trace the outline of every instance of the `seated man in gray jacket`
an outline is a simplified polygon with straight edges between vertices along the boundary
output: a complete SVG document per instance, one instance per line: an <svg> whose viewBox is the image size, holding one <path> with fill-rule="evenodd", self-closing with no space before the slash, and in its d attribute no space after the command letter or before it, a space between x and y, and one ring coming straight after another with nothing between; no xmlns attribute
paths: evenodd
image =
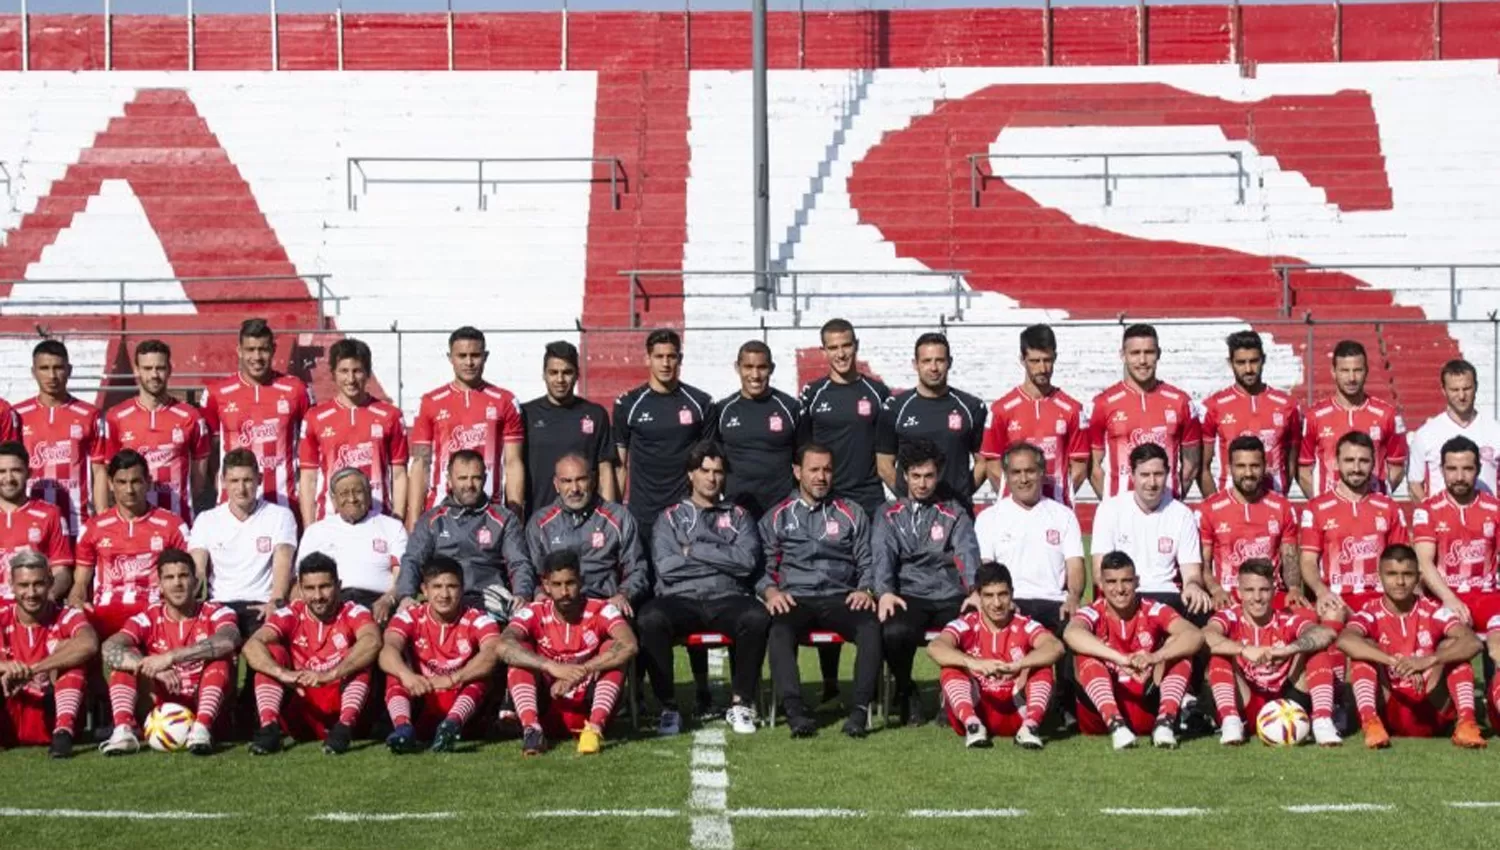
<svg viewBox="0 0 1500 850"><path fill-rule="evenodd" d="M875 591L878 598L878 618L882 622L885 658L895 682L895 700L905 725L920 725L926 721L919 696L912 684L912 666L916 651L927 643L925 631L937 631L959 616L961 609L978 605L972 582L981 556L971 516L956 500L938 498L945 458L932 440L914 439L903 443L898 453L898 466L905 479L907 495L886 506L874 520Z"/></svg>
<svg viewBox="0 0 1500 850"><path fill-rule="evenodd" d="M771 616L755 594L755 583L761 572L760 541L754 521L745 509L722 499L729 462L715 443L698 443L689 454L687 473L690 484L690 497L664 511L653 527L653 550L656 579L656 596L644 606L637 623L644 662L656 697L662 708L658 731L666 736L679 733L682 721L675 701L673 643L695 632L718 632L732 639L732 703L725 716L734 732L748 735L756 730L755 702Z"/></svg>
<svg viewBox="0 0 1500 850"><path fill-rule="evenodd" d="M868 707L874 698L882 663L881 632L873 589L874 572L870 528L865 512L858 504L830 497L834 464L831 450L809 442L798 449L794 470L799 489L763 516L760 531L767 566L756 586L773 618L768 642L772 676L793 737L812 737L817 728L803 701L797 655L798 641L811 630L834 631L857 648L853 699L850 714L843 726L843 734L860 739L868 733Z"/></svg>

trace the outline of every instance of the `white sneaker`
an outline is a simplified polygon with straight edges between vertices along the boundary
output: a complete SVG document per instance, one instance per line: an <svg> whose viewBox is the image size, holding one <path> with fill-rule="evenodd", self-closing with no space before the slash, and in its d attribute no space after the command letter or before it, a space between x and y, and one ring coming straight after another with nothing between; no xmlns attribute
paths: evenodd
<svg viewBox="0 0 1500 850"><path fill-rule="evenodd" d="M213 740L209 729L201 723L195 721L191 726L185 742L186 750L195 755L211 755L213 751Z"/></svg>
<svg viewBox="0 0 1500 850"><path fill-rule="evenodd" d="M107 741L99 745L99 751L105 755L109 756L133 754L139 751L140 743L131 726L127 725L117 725Z"/></svg>
<svg viewBox="0 0 1500 850"><path fill-rule="evenodd" d="M732 730L738 734L754 734L757 729L757 717L754 707L742 704L734 704L727 709L725 717Z"/></svg>
<svg viewBox="0 0 1500 850"><path fill-rule="evenodd" d="M1226 746L1238 746L1244 743L1245 737L1245 729L1243 719L1237 716L1229 716L1222 721L1220 732L1220 744Z"/></svg>
<svg viewBox="0 0 1500 850"><path fill-rule="evenodd" d="M1119 751L1134 747L1137 741L1137 737L1127 724L1120 722L1110 733L1111 742L1114 750Z"/></svg>
<svg viewBox="0 0 1500 850"><path fill-rule="evenodd" d="M666 709L660 713L657 730L659 735L664 736L674 736L680 734L681 730L681 716L679 712L675 710Z"/></svg>
<svg viewBox="0 0 1500 850"><path fill-rule="evenodd" d="M968 722L965 727L965 738L964 743L966 748L984 748L992 746L986 728L976 717Z"/></svg>
<svg viewBox="0 0 1500 850"><path fill-rule="evenodd" d="M1021 748L1031 750L1040 750L1044 748L1044 743L1030 725L1022 725L1014 737L1014 743Z"/></svg>
<svg viewBox="0 0 1500 850"><path fill-rule="evenodd" d="M1175 749L1178 744L1176 734L1171 723L1160 723L1153 729L1152 736L1153 747L1166 749Z"/></svg>
<svg viewBox="0 0 1500 850"><path fill-rule="evenodd" d="M1326 747L1337 747L1342 745L1342 739L1332 718L1323 717L1312 720L1312 731L1315 743L1319 746Z"/></svg>

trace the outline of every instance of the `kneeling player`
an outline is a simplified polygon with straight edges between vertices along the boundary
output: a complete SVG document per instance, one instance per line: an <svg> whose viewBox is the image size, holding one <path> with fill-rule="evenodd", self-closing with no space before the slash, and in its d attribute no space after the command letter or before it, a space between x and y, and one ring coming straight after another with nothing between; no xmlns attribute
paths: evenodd
<svg viewBox="0 0 1500 850"><path fill-rule="evenodd" d="M546 600L531 604L520 610L503 631L496 655L509 666L508 687L523 728L523 754L538 755L546 748L545 736L578 735L577 751L581 754L599 753L604 727L611 715L624 680L625 666L637 654L637 640L619 611L610 601L583 597L579 556L571 550L556 550L548 554L539 567ZM539 686L547 705L539 709Z"/></svg>
<svg viewBox="0 0 1500 850"><path fill-rule="evenodd" d="M463 607L463 569L457 561L444 555L431 558L421 569L423 603L398 611L386 629L378 663L388 675L384 697L394 728L386 743L397 754L418 750L418 738L431 738L431 751L451 751L464 728L484 704L494 666L494 654L484 649L499 638L499 626L488 613Z"/></svg>
<svg viewBox="0 0 1500 850"><path fill-rule="evenodd" d="M86 677L85 666L99 651L98 637L81 610L61 607L52 601L53 574L47 558L29 549L13 556L9 562L10 586L14 603L0 609L0 691L4 698L4 712L0 712L0 746L43 745L50 744L49 755L55 759L71 756L75 722L82 700ZM48 724L48 713L55 716Z"/></svg>
<svg viewBox="0 0 1500 850"><path fill-rule="evenodd" d="M1102 598L1078 610L1064 631L1063 640L1075 654L1076 679L1080 689L1077 706L1080 732L1087 735L1109 734L1116 751L1133 746L1137 737L1150 731L1155 747L1176 748L1175 725L1191 672L1191 660L1203 644L1201 632L1169 606L1137 596L1138 579L1134 563L1126 553L1113 550L1102 557L1099 570Z"/></svg>
<svg viewBox="0 0 1500 850"><path fill-rule="evenodd" d="M1315 741L1322 746L1337 746L1342 742L1333 723L1334 671L1325 649L1335 640L1335 631L1314 621L1304 610L1273 609L1276 567L1268 558L1253 558L1241 563L1237 579L1239 603L1217 611L1202 631L1212 657L1206 671L1220 719L1222 745L1239 745L1245 741L1244 717L1255 718L1266 703L1286 696L1302 703L1301 694L1311 693L1312 727Z"/></svg>
<svg viewBox="0 0 1500 850"><path fill-rule="evenodd" d="M1026 749L1042 749L1043 743L1036 732L1045 714L1054 683L1053 667L1065 654L1062 643L1038 622L1020 615L1012 602L1012 579L1007 566L987 562L978 569L974 583L979 596L979 610L967 613L949 623L928 646L928 653L942 668L940 680L951 726L964 737L967 747L989 746L990 735L1014 736L1014 743Z"/></svg>
<svg viewBox="0 0 1500 850"><path fill-rule="evenodd" d="M1419 573L1416 552L1402 543L1389 546L1380 555L1379 574L1383 595L1354 614L1338 638L1338 648L1351 660L1350 678L1367 748L1389 747L1391 734L1410 737L1434 737L1445 724L1458 719L1451 741L1461 748L1482 748L1486 745L1476 721L1472 661L1482 648L1477 636L1454 613L1434 600L1418 597Z"/></svg>
<svg viewBox="0 0 1500 850"><path fill-rule="evenodd" d="M322 553L312 553L298 565L299 599L273 613L245 643L243 652L247 665L255 670L254 687L260 725L249 746L251 754L262 755L280 750L283 726L298 740L322 739L325 754L346 753L368 694L371 668L381 649L381 635L368 608L351 601L340 601L341 588L334 559ZM282 706L284 695L289 699L284 716Z"/></svg>
<svg viewBox="0 0 1500 850"><path fill-rule="evenodd" d="M186 742L189 751L199 756L213 753L212 728L231 680L232 658L240 642L235 612L226 606L198 601L198 583L191 555L179 549L167 549L158 557L155 570L161 599L127 621L121 630L105 641L101 652L105 665L112 671L108 677L110 702L115 726L111 737L99 747L106 756L134 753L140 748L134 729L138 685L150 684L154 706L173 701L196 711Z"/></svg>

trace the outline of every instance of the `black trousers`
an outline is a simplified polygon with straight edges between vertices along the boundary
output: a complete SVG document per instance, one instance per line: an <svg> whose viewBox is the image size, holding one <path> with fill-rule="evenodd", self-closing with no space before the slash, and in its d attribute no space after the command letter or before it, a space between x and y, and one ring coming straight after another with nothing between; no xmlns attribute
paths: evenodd
<svg viewBox="0 0 1500 850"><path fill-rule="evenodd" d="M833 631L856 646L853 704L855 711L864 711L874 699L882 666L882 636L880 624L873 611L854 611L847 606L844 594L820 597L796 596L796 606L786 613L773 617L769 637L769 651L772 675L779 698L788 714L806 713L801 694L801 680L798 658L799 640L808 632L814 630Z"/></svg>
<svg viewBox="0 0 1500 850"><path fill-rule="evenodd" d="M255 704L253 681L254 672L247 665L243 665L244 681L233 681L235 689L235 697L233 705L234 728L239 736L245 736L256 728L258 717ZM242 643L258 630L263 623L259 611L252 607L262 603L244 601L223 603L234 612L238 629Z"/></svg>
<svg viewBox="0 0 1500 850"><path fill-rule="evenodd" d="M1061 602L1043 599L1015 599L1014 603L1018 611L1024 616L1039 623L1060 640L1068 623L1061 618ZM1055 689L1052 704L1063 711L1072 712L1076 692L1074 664L1071 651L1065 651L1064 659L1054 667Z"/></svg>
<svg viewBox="0 0 1500 850"><path fill-rule="evenodd" d="M1213 615L1213 611L1196 614L1189 612L1180 592L1153 592L1138 594L1142 598L1165 604L1200 629L1206 625ZM1208 653L1206 647L1192 658L1192 668L1187 696L1196 697L1202 688Z"/></svg>
<svg viewBox="0 0 1500 850"><path fill-rule="evenodd" d="M673 648L678 641L695 632L720 632L733 640L731 688L736 699L747 706L755 704L771 619L763 604L756 598L746 595L702 600L678 596L663 596L654 598L645 604L636 621L643 663L649 673L653 692L658 702L665 706L675 703Z"/></svg>
<svg viewBox="0 0 1500 850"><path fill-rule="evenodd" d="M915 654L925 643L925 631L941 628L957 617L963 598L956 597L948 600L932 600L905 598L906 609L897 608L891 617L882 624L882 631L885 660L895 681L897 700L909 694L912 687L912 671Z"/></svg>

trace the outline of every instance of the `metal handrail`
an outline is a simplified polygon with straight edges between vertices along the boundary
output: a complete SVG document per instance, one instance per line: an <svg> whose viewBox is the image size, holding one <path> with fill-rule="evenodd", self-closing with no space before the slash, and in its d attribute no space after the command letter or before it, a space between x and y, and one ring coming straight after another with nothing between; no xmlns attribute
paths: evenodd
<svg viewBox="0 0 1500 850"><path fill-rule="evenodd" d="M972 304L973 293L962 283L967 270L815 270L797 269L764 272L765 276L772 279L773 309L776 297L789 296L792 303L793 327L800 327L803 309L809 309L813 298L895 298L930 297L935 293L925 292L842 291L835 293L800 293L799 278L810 276L835 277L940 277L949 279L952 285L948 291L954 298L954 319L962 319L965 307ZM643 309L649 310L651 296L642 283L643 278L732 277L756 278L763 273L752 270L712 270L628 269L617 273L629 279L629 314L633 327L640 327L640 316L636 309L637 293L641 296ZM690 298L750 299L750 293L701 293L671 292L654 296L662 298ZM781 289L780 282L788 278L792 285L789 293Z"/></svg>
<svg viewBox="0 0 1500 850"><path fill-rule="evenodd" d="M1102 169L1099 173L1076 174L1025 174L1011 175L1010 179L1061 180L1103 180L1104 206L1112 206L1114 193L1121 179L1152 179L1235 178L1237 186L1237 205L1245 205L1249 175L1244 166L1242 150L1221 150L1220 151L1152 152L1142 151L1113 153L1093 152L1063 153L981 153L968 155L970 184L971 206L978 209L982 190L990 178L1006 180L1006 175L984 173L978 163L999 159L1060 159L1065 160L1102 159ZM1161 158L1166 157L1228 157L1234 160L1236 170L1216 172L1167 172L1129 173L1111 172L1110 159Z"/></svg>
<svg viewBox="0 0 1500 850"><path fill-rule="evenodd" d="M1458 285L1458 271L1462 269L1487 269L1500 270L1500 263L1355 263L1345 264L1277 263L1271 266L1280 279L1282 287L1282 316L1289 316L1294 306L1291 285L1291 273L1296 272L1334 272L1368 270L1409 270L1414 271L1435 270L1448 272L1447 285L1412 286L1404 285L1398 289L1406 291L1441 291L1445 289L1449 292L1450 320L1457 320L1459 308L1462 301L1462 290ZM1477 290L1498 290L1500 286L1492 287L1479 286L1473 288Z"/></svg>
<svg viewBox="0 0 1500 850"><path fill-rule="evenodd" d="M586 179L554 178L488 179L485 174L485 164L527 164L585 162L593 164L608 163L612 208L618 211L621 207L622 183L626 180L621 158L612 156L596 157L350 157L346 159L347 203L349 211L358 211L358 197L367 193L369 186L383 184L428 185L472 185L476 186L478 210L487 210L486 187L494 194L502 184L531 183L595 183L603 180L591 174ZM473 164L476 168L475 178L370 178L362 166L367 163L386 163L431 164L454 163ZM355 175L358 171L360 192L356 193Z"/></svg>
<svg viewBox="0 0 1500 850"><path fill-rule="evenodd" d="M12 176L4 162L0 162L0 184L3 184L4 195L9 203L12 186Z"/></svg>
<svg viewBox="0 0 1500 850"><path fill-rule="evenodd" d="M116 316L145 314L145 308L153 306L188 306L205 303L275 304L317 302L319 323L329 318L325 304L332 303L335 315L341 315L341 303L349 297L335 295L328 282L333 275L326 273L305 274L291 273L280 275L189 277L99 278L33 278L0 280L0 286L35 285L57 287L113 284L119 289L115 299L62 299L0 300L0 315L26 315L24 310L17 311L12 308L104 307L117 306ZM202 283L243 283L250 284L297 280L316 284L316 291L303 298L241 296L207 299L158 299L127 296L127 287L132 285L174 283L184 285Z"/></svg>

